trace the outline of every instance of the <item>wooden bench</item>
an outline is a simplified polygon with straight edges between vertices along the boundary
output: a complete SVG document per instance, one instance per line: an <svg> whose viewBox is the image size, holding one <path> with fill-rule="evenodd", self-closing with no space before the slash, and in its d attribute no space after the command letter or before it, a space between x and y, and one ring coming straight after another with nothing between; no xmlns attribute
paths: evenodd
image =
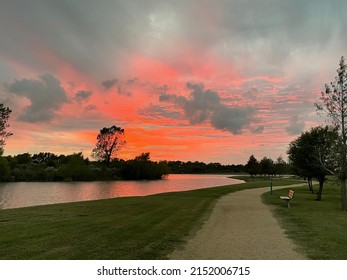
<svg viewBox="0 0 347 280"><path fill-rule="evenodd" d="M293 190L289 190L288 195L286 196L280 196L280 199L285 200L287 204L288 208L290 208L290 202L293 198L294 196L294 192Z"/></svg>

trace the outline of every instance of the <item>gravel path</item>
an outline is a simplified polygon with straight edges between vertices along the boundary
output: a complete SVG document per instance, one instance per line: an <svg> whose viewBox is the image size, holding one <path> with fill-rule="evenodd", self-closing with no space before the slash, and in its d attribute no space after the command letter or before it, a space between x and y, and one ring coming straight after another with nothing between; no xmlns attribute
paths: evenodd
<svg viewBox="0 0 347 280"><path fill-rule="evenodd" d="M292 259L301 260L307 258L297 251L292 241L288 238L276 219L273 216L269 207L261 202L261 194L269 190L269 188L253 189L245 190L229 194L219 199L209 218L198 232L190 239L186 243L183 248L179 248L168 256L169 259L186 259L190 260L213 259L226 260L224 259L269 260L288 260ZM300 185L294 185L290 187L299 186Z"/></svg>

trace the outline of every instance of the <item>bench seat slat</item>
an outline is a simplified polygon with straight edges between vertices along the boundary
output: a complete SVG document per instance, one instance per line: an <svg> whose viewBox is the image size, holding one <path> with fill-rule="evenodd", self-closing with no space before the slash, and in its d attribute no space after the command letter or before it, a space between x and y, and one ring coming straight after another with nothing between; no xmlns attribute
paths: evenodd
<svg viewBox="0 0 347 280"><path fill-rule="evenodd" d="M294 192L293 190L289 190L288 195L286 196L280 196L280 199L285 200L287 203L288 208L290 208L290 202L293 198L294 196Z"/></svg>

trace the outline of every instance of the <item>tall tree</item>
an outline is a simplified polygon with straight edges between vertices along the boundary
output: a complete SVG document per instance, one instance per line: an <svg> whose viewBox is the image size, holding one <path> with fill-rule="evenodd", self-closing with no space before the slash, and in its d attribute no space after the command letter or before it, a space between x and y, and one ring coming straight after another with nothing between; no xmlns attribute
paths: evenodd
<svg viewBox="0 0 347 280"><path fill-rule="evenodd" d="M124 139L124 135L125 133L124 129L113 125L113 126L108 128L104 127L100 132L97 137L97 141L96 146L92 152L92 157L98 160L103 160L108 166L112 158L116 157L117 153L126 143Z"/></svg>
<svg viewBox="0 0 347 280"><path fill-rule="evenodd" d="M272 159L265 156L265 157L262 158L259 164L260 166L260 173L266 176L266 175L270 175L269 176L274 174L274 163Z"/></svg>
<svg viewBox="0 0 347 280"><path fill-rule="evenodd" d="M4 105L2 104L0 104L0 154L4 153L3 152L3 148L5 144L6 139L12 135L12 133L7 131L7 129L9 126L8 121L10 117L11 112L12 112L8 107L4 107Z"/></svg>
<svg viewBox="0 0 347 280"><path fill-rule="evenodd" d="M334 126L338 128L339 134L339 144L335 153L338 164L338 168L334 170L335 175L340 179L341 185L341 206L342 210L347 211L346 191L347 169L347 66L344 57L342 56L339 63L339 67L337 70L337 76L335 77L335 81L325 85L325 91L321 93L321 103L316 105L317 110L326 113L331 120Z"/></svg>
<svg viewBox="0 0 347 280"><path fill-rule="evenodd" d="M279 156L276 161L275 164L275 173L281 177L283 177L283 173L284 174L286 169L286 165L287 165L282 156Z"/></svg>
<svg viewBox="0 0 347 280"><path fill-rule="evenodd" d="M259 163L257 159L253 156L255 155L251 155L246 165L245 164L246 172L248 173L252 176L250 177L254 179L253 176L259 173L260 169Z"/></svg>
<svg viewBox="0 0 347 280"><path fill-rule="evenodd" d="M316 178L319 182L319 189L316 200L321 200L322 196L323 188L326 176L327 175L332 173L334 163L332 159L333 150L338 138L337 128L327 126L325 127L314 127L309 131L302 133L300 137L290 143L287 153L288 153L289 160L293 165L297 174L309 178Z"/></svg>

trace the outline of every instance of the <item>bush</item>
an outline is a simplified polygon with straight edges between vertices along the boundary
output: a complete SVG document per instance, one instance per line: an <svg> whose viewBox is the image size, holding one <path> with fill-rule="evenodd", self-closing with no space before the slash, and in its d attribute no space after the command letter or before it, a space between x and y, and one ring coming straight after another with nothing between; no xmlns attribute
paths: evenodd
<svg viewBox="0 0 347 280"><path fill-rule="evenodd" d="M166 162L154 162L149 160L149 153L144 153L133 160L129 160L124 163L121 169L121 178L128 180L147 180L162 179L163 176L168 174L169 170Z"/></svg>
<svg viewBox="0 0 347 280"><path fill-rule="evenodd" d="M0 157L0 181L8 181L10 177L11 173L10 167L8 162L6 158L2 157Z"/></svg>

